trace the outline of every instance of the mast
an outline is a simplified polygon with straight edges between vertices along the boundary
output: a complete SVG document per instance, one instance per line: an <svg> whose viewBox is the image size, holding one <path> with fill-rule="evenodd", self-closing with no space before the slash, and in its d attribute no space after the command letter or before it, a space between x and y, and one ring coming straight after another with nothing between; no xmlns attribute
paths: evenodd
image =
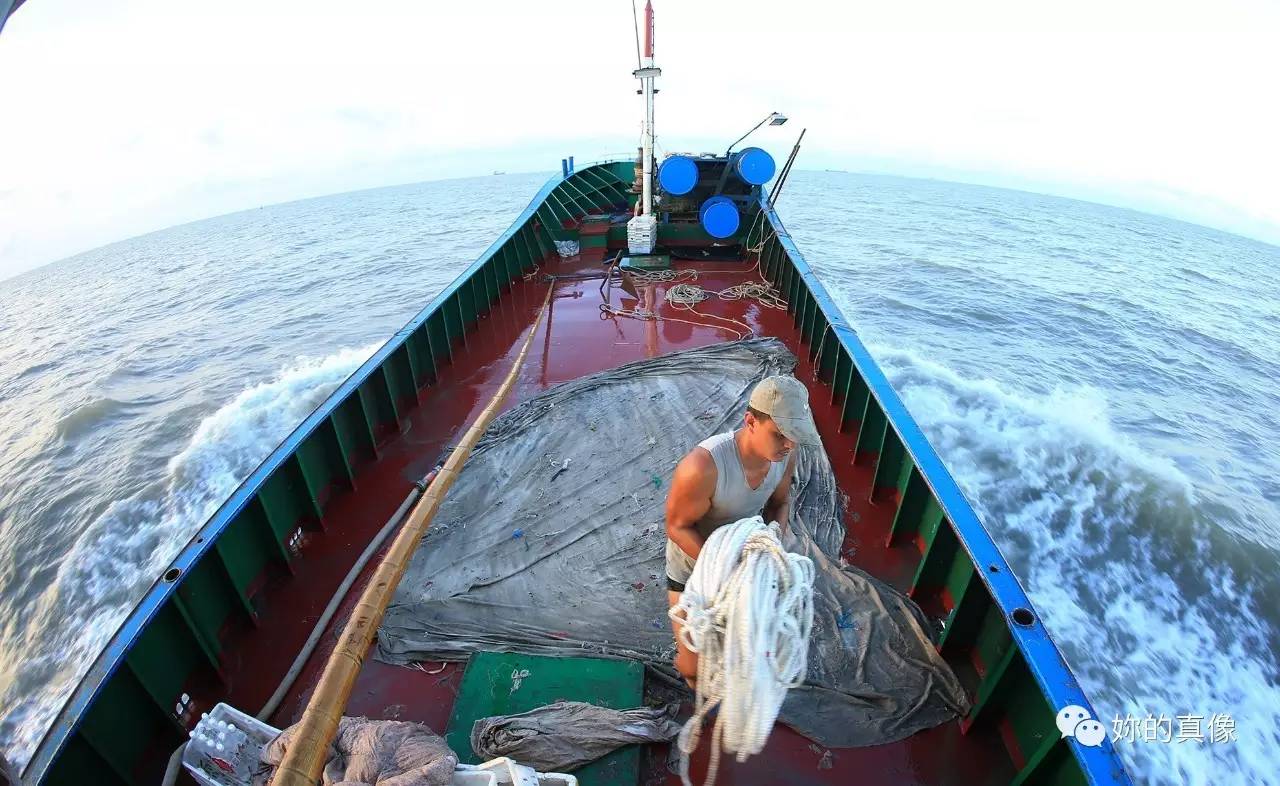
<svg viewBox="0 0 1280 786"><path fill-rule="evenodd" d="M635 76L641 80L645 104L645 117L642 142L642 215L650 215L652 211L652 185L654 170L654 80L661 72L654 64L654 14L651 0L647 0L645 10L644 66L635 72Z"/></svg>
<svg viewBox="0 0 1280 786"><path fill-rule="evenodd" d="M653 142L654 126L654 76L650 73L643 80L646 116L644 129L643 150L643 215L649 215L652 211ZM645 10L645 65L647 70L654 70L653 38L654 26L653 8L651 0L647 0Z"/></svg>
<svg viewBox="0 0 1280 786"><path fill-rule="evenodd" d="M647 0L645 10L645 26L643 60L637 43L638 68L632 74L641 81L645 105L645 116L642 133L641 164L642 190L636 205L636 214L628 222L628 251L633 254L652 254L655 248L657 236L657 219L653 212L654 144L654 81L661 72L654 64L654 18L652 0Z"/></svg>

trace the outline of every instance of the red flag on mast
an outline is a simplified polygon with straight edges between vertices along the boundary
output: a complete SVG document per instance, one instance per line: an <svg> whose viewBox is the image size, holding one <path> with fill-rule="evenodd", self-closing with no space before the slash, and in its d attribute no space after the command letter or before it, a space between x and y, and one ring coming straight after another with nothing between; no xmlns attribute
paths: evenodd
<svg viewBox="0 0 1280 786"><path fill-rule="evenodd" d="M645 56L651 59L654 55L653 39L654 37L654 16L652 0L647 0L645 11L646 20L645 35Z"/></svg>

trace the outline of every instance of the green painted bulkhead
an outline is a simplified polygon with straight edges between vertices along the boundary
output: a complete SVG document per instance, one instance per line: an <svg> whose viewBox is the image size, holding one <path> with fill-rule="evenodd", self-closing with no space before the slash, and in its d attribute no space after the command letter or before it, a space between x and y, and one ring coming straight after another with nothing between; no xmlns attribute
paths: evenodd
<svg viewBox="0 0 1280 786"><path fill-rule="evenodd" d="M554 240L578 240L577 229L586 216L628 211L633 205L634 161L590 165L567 176L555 175L503 235L343 384L262 463L182 550L121 627L66 704L23 774L27 783L130 785L152 782L138 774L143 760L186 740L180 701L186 685L217 682L227 653L220 637L232 622L254 623L267 575L288 575L307 550L297 546L300 532L319 527L332 500L353 491L357 470L377 461L380 447L399 435L406 412L419 405L421 393L437 383L438 371L467 350L463 338L514 282L555 251ZM1067 704L1089 705L1022 589L971 508L870 355L792 243L776 214L766 207L766 220L752 223L747 247L760 247L760 271L783 293L803 342L840 415L841 429L857 433L857 452L875 459L875 499L896 506L891 541L915 543L920 557L910 592L920 601L933 600L946 613L940 648L972 693L973 708L962 725L995 724L1003 735L1019 784L1129 783L1110 742L1091 750L1059 736L1054 711Z"/></svg>

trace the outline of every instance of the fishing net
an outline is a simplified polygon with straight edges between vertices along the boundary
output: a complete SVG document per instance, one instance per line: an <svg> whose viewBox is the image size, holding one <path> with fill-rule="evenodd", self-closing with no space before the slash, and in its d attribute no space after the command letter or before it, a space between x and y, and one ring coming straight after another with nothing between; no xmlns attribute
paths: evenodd
<svg viewBox="0 0 1280 786"><path fill-rule="evenodd" d="M372 720L361 717L341 717L334 741L330 746L319 786L450 786L458 758L441 737L422 724L400 721ZM254 786L268 786L301 728L300 723L285 730L261 751L260 760L265 767L254 777Z"/></svg>
<svg viewBox="0 0 1280 786"><path fill-rule="evenodd" d="M426 660L464 660L473 651L492 650L557 655L636 658L673 678L674 639L668 618L664 565L666 494L673 467L698 441L740 425L752 386L768 375L792 372L796 358L777 339L747 339L655 357L561 384L517 406L494 421L470 457L411 562L379 630L377 658L397 665ZM950 720L968 708L964 692L935 647L928 621L908 597L854 567L841 567L842 501L826 454L801 446L793 480L791 526L784 547L813 559L817 570L807 683L789 694L779 719L820 744L835 747L881 744Z"/></svg>
<svg viewBox="0 0 1280 786"><path fill-rule="evenodd" d="M630 744L670 741L680 732L680 724L674 720L678 704L657 708L643 707L625 710L616 710L581 702L556 702L524 713L480 718L474 722L470 735L470 743L474 752L484 760L507 756L526 766L545 772L569 772L604 756L620 747Z"/></svg>

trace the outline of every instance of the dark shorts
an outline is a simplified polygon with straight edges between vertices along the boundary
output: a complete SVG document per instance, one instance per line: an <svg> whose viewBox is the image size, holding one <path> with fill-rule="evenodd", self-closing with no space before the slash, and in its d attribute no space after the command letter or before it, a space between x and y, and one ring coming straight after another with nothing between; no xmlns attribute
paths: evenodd
<svg viewBox="0 0 1280 786"><path fill-rule="evenodd" d="M666 543L665 554L665 573L669 590L682 593L693 571L695 561L681 550L669 538Z"/></svg>

